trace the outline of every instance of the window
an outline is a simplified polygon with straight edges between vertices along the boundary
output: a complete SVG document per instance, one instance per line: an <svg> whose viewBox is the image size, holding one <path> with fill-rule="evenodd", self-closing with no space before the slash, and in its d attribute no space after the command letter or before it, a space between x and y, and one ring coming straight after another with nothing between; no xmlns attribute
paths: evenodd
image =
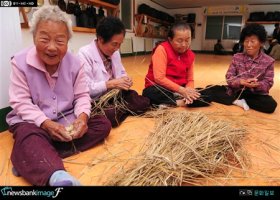
<svg viewBox="0 0 280 200"><path fill-rule="evenodd" d="M132 7L133 5L133 1L129 0L121 0L121 19L124 24L126 29L131 30L132 30L132 15L133 11Z"/></svg>
<svg viewBox="0 0 280 200"><path fill-rule="evenodd" d="M223 17L224 16L209 16L207 17L206 34L206 39L220 39L222 34Z"/></svg>
<svg viewBox="0 0 280 200"><path fill-rule="evenodd" d="M240 36L241 29L242 23L242 16L207 16L206 34L205 39L227 39L238 40Z"/></svg>
<svg viewBox="0 0 280 200"><path fill-rule="evenodd" d="M242 16L225 16L224 19L223 35L223 39L230 39L237 40L239 39L241 30Z"/></svg>

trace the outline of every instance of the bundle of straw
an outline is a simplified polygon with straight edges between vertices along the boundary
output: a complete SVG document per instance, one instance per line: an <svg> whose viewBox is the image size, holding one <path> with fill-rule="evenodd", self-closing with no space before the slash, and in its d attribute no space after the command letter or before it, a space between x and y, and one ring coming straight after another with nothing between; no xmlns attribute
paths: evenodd
<svg viewBox="0 0 280 200"><path fill-rule="evenodd" d="M119 110L124 110L129 112L133 115L135 115L127 106L127 102L123 99L121 90L117 89L113 89L111 90L102 96L100 98L98 101L93 101L92 104L91 116L100 115L105 115L105 114L104 110L107 109L111 108L115 108Z"/></svg>
<svg viewBox="0 0 280 200"><path fill-rule="evenodd" d="M212 121L204 114L192 112L174 112L166 111L157 122L154 132L147 140L144 150L137 157L137 162L124 166L105 184L110 185L118 185L127 186L131 185L140 186L175 186L184 184L199 185L199 179L204 178L213 180L216 175L226 175L229 167L238 168L244 168L248 162L245 156L246 155L241 149L241 140L244 138L245 130L241 128L233 128L229 123L221 121Z"/></svg>

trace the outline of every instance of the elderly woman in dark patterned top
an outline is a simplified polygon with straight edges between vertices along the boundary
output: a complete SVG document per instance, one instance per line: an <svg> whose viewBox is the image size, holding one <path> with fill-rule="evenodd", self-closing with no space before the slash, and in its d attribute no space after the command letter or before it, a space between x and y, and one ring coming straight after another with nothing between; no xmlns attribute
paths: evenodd
<svg viewBox="0 0 280 200"><path fill-rule="evenodd" d="M79 151L83 151L92 147L102 141L109 134L111 127L110 121L103 116L97 116L93 118L89 118L91 109L91 105L89 91L86 85L86 77L81 63L78 58L67 51L68 41L71 37L72 33L71 21L65 13L60 10L58 6L44 6L34 13L31 26L35 46L25 49L14 55L12 62L12 67L11 82L9 91L10 99L10 103L13 110L7 115L7 121L13 134L15 141L11 157L12 162L14 166L14 174L18 173L33 185L68 186L75 186L80 185L79 181L70 175L65 169L63 165L62 158L69 156Z"/></svg>
<svg viewBox="0 0 280 200"><path fill-rule="evenodd" d="M273 113L277 107L277 103L269 94L269 89L273 86L274 70L274 59L264 53L262 49L263 45L266 40L266 32L263 26L258 24L249 24L241 31L240 41L244 46L244 52L235 54L233 57L232 62L226 74L227 86L217 86L209 88L213 96L213 101L227 105L234 104L244 108L245 111L251 108L258 111L266 113Z"/></svg>

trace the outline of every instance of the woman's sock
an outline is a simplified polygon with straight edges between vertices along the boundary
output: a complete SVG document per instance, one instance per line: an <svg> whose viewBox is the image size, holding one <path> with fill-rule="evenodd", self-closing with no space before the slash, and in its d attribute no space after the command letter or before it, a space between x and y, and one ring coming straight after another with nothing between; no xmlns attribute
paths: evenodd
<svg viewBox="0 0 280 200"><path fill-rule="evenodd" d="M53 173L50 178L49 183L50 186L81 186L80 182L75 178L68 173L64 170L58 170Z"/></svg>
<svg viewBox="0 0 280 200"><path fill-rule="evenodd" d="M233 104L238 106L242 108L246 111L248 111L250 109L246 101L244 100L246 99L237 99L239 100L235 100L233 103Z"/></svg>
<svg viewBox="0 0 280 200"><path fill-rule="evenodd" d="M182 99L178 100L180 99L176 100L177 106L180 107L185 107L186 106L185 101L186 100Z"/></svg>

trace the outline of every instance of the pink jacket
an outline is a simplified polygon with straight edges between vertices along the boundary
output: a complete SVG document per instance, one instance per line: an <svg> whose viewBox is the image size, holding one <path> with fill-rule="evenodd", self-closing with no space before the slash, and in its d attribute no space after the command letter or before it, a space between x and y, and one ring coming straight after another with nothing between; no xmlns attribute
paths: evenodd
<svg viewBox="0 0 280 200"><path fill-rule="evenodd" d="M78 58L77 58L68 52L62 60L57 71L51 76L49 75L40 59L39 60L35 46L30 49L26 49L16 54L12 60L12 65L11 82L9 90L10 104L13 109L7 116L7 121L10 126L17 123L24 122L33 123L40 127L41 123L48 119L50 119L62 124L66 125L69 123L62 117L61 113L63 113L71 124L81 113L86 113L89 117L91 107L88 89L86 86L84 71Z"/></svg>
<svg viewBox="0 0 280 200"><path fill-rule="evenodd" d="M84 64L84 68L87 78L86 76L86 81L90 91L90 95L92 99L97 99L105 93L107 92L106 83L109 79L110 78L106 70L98 50L94 39L91 43L79 49L78 55L80 59ZM127 76L127 74L123 66L121 61L121 57L119 51L116 51L111 57L112 63L112 67L113 77L116 78L121 78L119 77Z"/></svg>

